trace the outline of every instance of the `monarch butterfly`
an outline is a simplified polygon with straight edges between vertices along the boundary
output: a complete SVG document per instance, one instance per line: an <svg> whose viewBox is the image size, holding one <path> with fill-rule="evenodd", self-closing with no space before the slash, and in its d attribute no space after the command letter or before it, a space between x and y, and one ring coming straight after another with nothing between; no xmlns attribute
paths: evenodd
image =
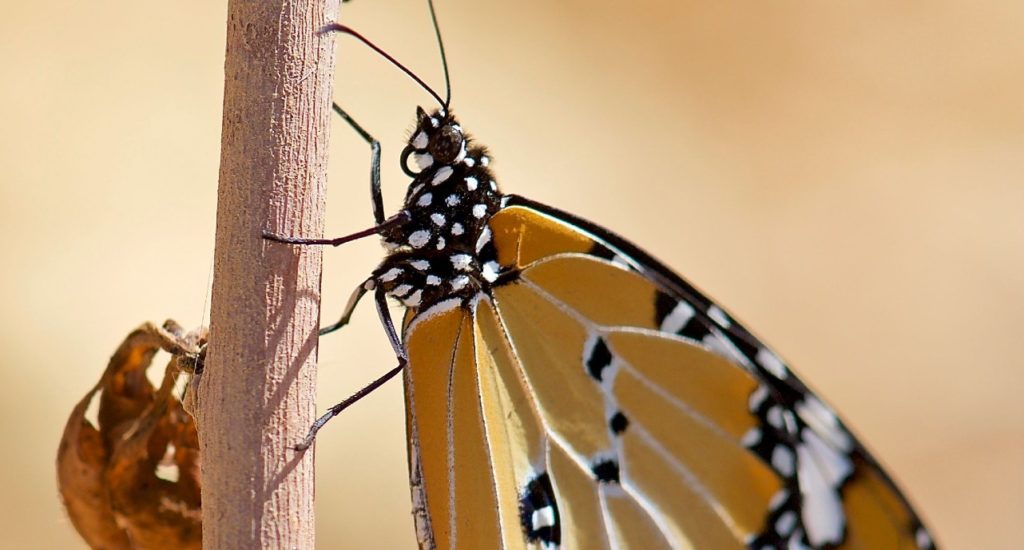
<svg viewBox="0 0 1024 550"><path fill-rule="evenodd" d="M781 359L728 313L663 264L613 232L561 210L499 191L488 151L469 137L449 108L450 94L444 101L406 68L354 31L336 23L325 29L350 33L389 59L434 95L441 107L432 113L417 107L416 125L401 156L402 169L412 178L400 213L386 219L380 192L378 143L336 105L336 109L373 147L371 178L376 225L369 230L332 240L267 237L296 244L336 244L380 234L388 254L349 302L341 321L320 331L323 335L344 325L361 296L372 291L400 365L318 419L300 448L309 447L318 430L334 415L400 372L404 374L410 483L417 536L422 548L467 548L935 548L930 535L897 487L831 408L806 387ZM406 306L400 336L388 313L388 297Z"/></svg>

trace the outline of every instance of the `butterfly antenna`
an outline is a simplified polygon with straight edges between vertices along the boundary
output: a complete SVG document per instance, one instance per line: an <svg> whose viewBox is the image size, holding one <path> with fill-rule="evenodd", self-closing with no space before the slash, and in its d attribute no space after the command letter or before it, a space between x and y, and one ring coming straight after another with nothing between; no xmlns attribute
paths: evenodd
<svg viewBox="0 0 1024 550"><path fill-rule="evenodd" d="M447 104L436 92L414 73L386 52L356 31L347 26L337 23L331 23L320 29L317 34L324 34L330 32L338 32L352 36L366 45L386 59L411 78L425 90L443 107L447 110ZM447 70L446 72L446 82L447 80Z"/></svg>
<svg viewBox="0 0 1024 550"><path fill-rule="evenodd" d="M438 45L443 68L446 92L446 97L443 105L447 113L451 99L451 89L449 71L444 44L438 22L433 0L428 0L428 5Z"/></svg>

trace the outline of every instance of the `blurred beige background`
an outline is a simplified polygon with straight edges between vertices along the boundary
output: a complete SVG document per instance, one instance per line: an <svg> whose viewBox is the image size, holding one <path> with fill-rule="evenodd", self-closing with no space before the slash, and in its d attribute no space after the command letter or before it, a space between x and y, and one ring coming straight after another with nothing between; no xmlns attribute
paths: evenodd
<svg viewBox="0 0 1024 550"><path fill-rule="evenodd" d="M1024 538L1024 363L1021 352L1024 307L1024 4L1010 0L856 3L630 1L488 2L437 0L452 69L455 108L468 129L492 148L504 188L597 220L642 245L707 291L779 350L843 415L894 474L947 548L1012 548ZM81 548L57 501L52 458L68 411L98 376L121 337L142 321L173 317L190 328L204 321L212 257L224 47L225 2L58 2L9 4L0 23L0 232L1 418L5 450L0 466L0 548ZM394 382L331 424L318 445L318 515L320 548L412 547L400 385ZM428 97L382 60L350 39L340 38L337 98L384 143L384 181L391 211L405 189L396 158L418 102L429 106ZM419 0L358 0L344 7L343 18L440 87L439 65L425 4ZM358 311L352 327L324 341L321 349L320 410L392 366L389 348L370 306ZM332 236L363 228L372 220L367 191L368 148L339 121L333 135L328 229ZM334 320L350 291L382 256L375 242L359 242L325 255L324 317Z"/></svg>

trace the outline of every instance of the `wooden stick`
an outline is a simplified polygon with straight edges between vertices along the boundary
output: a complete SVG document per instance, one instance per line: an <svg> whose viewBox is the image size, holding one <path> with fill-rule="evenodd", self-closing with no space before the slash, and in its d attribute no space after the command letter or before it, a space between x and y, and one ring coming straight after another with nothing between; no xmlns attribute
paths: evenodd
<svg viewBox="0 0 1024 550"><path fill-rule="evenodd" d="M291 246L262 239L264 229L279 234L316 237L322 234L335 38L315 32L338 17L338 0L229 0L223 126L210 335L206 369L199 384L197 414L202 456L203 542L206 549L314 548L313 454L293 451L315 418L315 370L322 256L319 247Z"/></svg>

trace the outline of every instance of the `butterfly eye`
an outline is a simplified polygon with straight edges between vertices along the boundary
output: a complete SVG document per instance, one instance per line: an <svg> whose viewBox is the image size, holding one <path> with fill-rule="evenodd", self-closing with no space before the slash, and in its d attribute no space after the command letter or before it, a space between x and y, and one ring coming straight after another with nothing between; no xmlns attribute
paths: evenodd
<svg viewBox="0 0 1024 550"><path fill-rule="evenodd" d="M428 146L428 150L434 159L443 164L450 164L458 158L464 149L465 141L465 137L459 125L449 124L442 127L439 132L432 137Z"/></svg>

